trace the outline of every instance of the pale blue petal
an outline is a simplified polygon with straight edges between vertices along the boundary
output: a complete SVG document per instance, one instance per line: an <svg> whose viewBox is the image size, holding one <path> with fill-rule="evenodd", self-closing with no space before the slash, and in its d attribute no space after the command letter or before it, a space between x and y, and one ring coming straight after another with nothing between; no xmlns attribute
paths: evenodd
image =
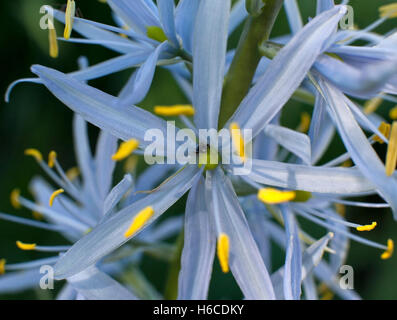
<svg viewBox="0 0 397 320"><path fill-rule="evenodd" d="M21 271L9 273L0 276L0 294L8 294L21 292L25 290L31 289L39 286L40 280L43 276L38 269L33 269L31 270Z"/></svg>
<svg viewBox="0 0 397 320"><path fill-rule="evenodd" d="M211 276L216 244L216 236L211 215L206 206L207 201L205 197L205 182L202 177L190 191L186 206L184 235L185 237L181 260L181 270L179 276L178 299L187 300L203 300L207 299L208 292Z"/></svg>
<svg viewBox="0 0 397 320"><path fill-rule="evenodd" d="M230 240L230 255L229 262L230 268L236 280L246 299L274 299L274 294L273 289L268 272L263 261L258 248L252 235L245 217L231 183L220 168L217 168L212 176L207 170L207 179L206 183L207 193L207 201L210 205L211 210L217 222L219 231L227 234Z"/></svg>
<svg viewBox="0 0 397 320"><path fill-rule="evenodd" d="M272 138L279 144L283 147L297 156L301 159L307 164L311 164L311 145L309 137L305 134L295 131L285 127L269 124L265 127L264 131L267 136Z"/></svg>
<svg viewBox="0 0 397 320"><path fill-rule="evenodd" d="M310 192L344 194L355 194L375 190L373 185L361 174L359 170L351 168L335 168L313 167L303 165L289 164L272 161L257 160L253 159L252 170L247 177L259 183L277 187L285 188L295 190L301 190Z"/></svg>
<svg viewBox="0 0 397 320"><path fill-rule="evenodd" d="M297 223L293 214L287 206L283 205L281 208L286 230L286 254L284 270L283 286L284 296L286 300L299 300L301 293L302 269L302 251L299 237L299 233Z"/></svg>
<svg viewBox="0 0 397 320"><path fill-rule="evenodd" d="M246 8L245 0L238 0L233 6L230 14L229 27L229 35L234 32L237 27L243 22L248 15Z"/></svg>
<svg viewBox="0 0 397 320"><path fill-rule="evenodd" d="M176 28L178 35L182 38L183 47L186 51L190 53L192 52L193 36L194 27L197 13L200 1L198 0L180 0L176 9L176 14L175 12L176 20Z"/></svg>
<svg viewBox="0 0 397 320"><path fill-rule="evenodd" d="M228 23L230 11L230 0L202 0L197 15L194 34L193 57L193 102L196 112L194 118L195 123L198 129L217 128L225 65L225 60L227 47L228 29Z"/></svg>
<svg viewBox="0 0 397 320"><path fill-rule="evenodd" d="M85 298L89 300L136 300L137 298L130 292L124 287L105 273L100 271L95 267L91 267L67 279L69 284L80 294Z"/></svg>
<svg viewBox="0 0 397 320"><path fill-rule="evenodd" d="M303 24L299 9L297 2L297 0L286 0L288 1L284 1L284 6L287 16L289 25L291 30L293 34L295 34L300 31L303 27Z"/></svg>
<svg viewBox="0 0 397 320"><path fill-rule="evenodd" d="M154 214L150 220L146 223L145 227L149 225L155 220L189 190L201 173L196 166L188 166L177 175L159 188L141 200L125 208L117 213L111 218L105 221L80 240L67 252L61 257L55 268L55 276L60 279L71 276L94 264L103 257L119 247L131 238L124 238L124 234L129 228L135 215L148 206L151 206L154 210ZM142 228L137 234L145 228Z"/></svg>
<svg viewBox="0 0 397 320"><path fill-rule="evenodd" d="M325 48L324 47L331 36L340 19L346 12L346 8L338 5L335 9L325 12L312 20L300 31L291 40L277 55L272 61L261 78L250 91L233 116L230 122L237 122L242 129L253 129L252 136L255 137L273 118L280 110L299 86L317 58Z"/></svg>
<svg viewBox="0 0 397 320"><path fill-rule="evenodd" d="M103 214L106 215L110 213L119 202L129 189L131 188L133 180L130 174L126 174L122 180L114 187L113 188L107 196L104 202L103 208Z"/></svg>
<svg viewBox="0 0 397 320"><path fill-rule="evenodd" d="M135 106L131 106L124 108L118 105L118 99L99 90L78 81L69 76L55 70L37 65L33 65L31 70L38 75L43 81L46 86L54 95L75 112L81 115L84 119L123 140L127 140L134 138L140 141L141 146L145 146L149 143L144 141L145 132L150 129L159 129L163 132L166 132L166 122L146 111Z"/></svg>
<svg viewBox="0 0 397 320"><path fill-rule="evenodd" d="M147 31L147 27L154 26L161 27L161 24L158 18L151 8L145 0L136 0L132 1L128 0L108 0L108 3L113 10L118 14L127 25L135 31L145 35Z"/></svg>
<svg viewBox="0 0 397 320"><path fill-rule="evenodd" d="M315 104L310 126L309 132L309 136L311 143L311 164L314 164L318 162L327 150L332 140L335 133L335 129L332 121L329 116L326 108L326 104L324 100L319 93L316 93L316 97Z"/></svg>
<svg viewBox="0 0 397 320"><path fill-rule="evenodd" d="M175 21L175 13L174 0L158 0L157 3L160 19L162 23L164 32L168 39L172 42L174 46L179 47L179 42L177 38L176 32Z"/></svg>
<svg viewBox="0 0 397 320"><path fill-rule="evenodd" d="M116 152L117 148L117 138L110 134L104 131L100 131L97 143L95 155L95 171L98 190L101 199L104 200L108 193L111 187L113 178L113 174L116 162L112 159L112 155Z"/></svg>
<svg viewBox="0 0 397 320"><path fill-rule="evenodd" d="M70 284L65 284L67 285L64 285L60 292L57 294L56 299L57 300L75 300L77 292L74 289Z"/></svg>
<svg viewBox="0 0 397 320"><path fill-rule="evenodd" d="M316 11L317 15L325 11L330 10L335 6L334 0L317 0L317 4Z"/></svg>
<svg viewBox="0 0 397 320"><path fill-rule="evenodd" d="M341 92L328 83L320 79L319 83L325 96L327 102L333 116L333 119L346 148L349 152L352 159L364 176L376 186L380 194L390 205L393 211L394 216L397 220L397 197L395 196L397 188L397 182L394 177L387 177L385 171L385 167L372 147L356 121L352 113L345 102L345 97Z"/></svg>
<svg viewBox="0 0 397 320"><path fill-rule="evenodd" d="M142 101L147 94L151 86L154 75L156 68L157 62L161 53L167 48L167 43L165 42L160 45L149 55L147 59L142 65L136 72L133 76L134 81L130 83L131 85L129 92L124 88L120 96L120 104L128 107L131 105L136 104Z"/></svg>

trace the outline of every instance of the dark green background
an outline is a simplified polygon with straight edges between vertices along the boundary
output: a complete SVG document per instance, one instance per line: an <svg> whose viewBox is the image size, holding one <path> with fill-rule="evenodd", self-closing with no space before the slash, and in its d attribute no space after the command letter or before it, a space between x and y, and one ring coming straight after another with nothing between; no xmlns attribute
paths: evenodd
<svg viewBox="0 0 397 320"><path fill-rule="evenodd" d="M32 84L23 84L17 86L12 93L10 104L0 101L0 212L5 212L28 218L32 214L26 210L16 210L11 207L8 196L15 186L21 189L23 195L30 197L27 186L33 176L42 174L35 161L23 154L25 149L31 147L38 148L46 156L50 150L56 150L60 161L65 169L74 165L74 158L71 131L72 112L60 103L40 85ZM114 53L100 47L59 42L60 54L58 59L51 59L48 54L48 33L39 28L40 13L39 8L45 4L60 6L67 1L14 0L0 2L1 64L0 93L4 93L8 84L19 78L32 76L29 69L31 64L42 64L67 72L77 69L77 58L82 55L87 56L91 65L115 56ZM379 259L380 251L352 242L348 262L355 270L355 287L364 299L397 299L397 256L385 262ZM65 244L65 240L53 233L0 221L0 258L6 258L9 263L21 262L42 257L39 253L21 251L15 247L15 241L34 242L45 245ZM388 237L395 238L397 227L389 210L348 210L348 219L355 222L367 223L371 221L378 221L378 227L370 233L366 233L367 238L385 244ZM150 109L156 104L183 103L187 102L168 73L163 70L157 70L151 93L141 105ZM393 1L367 0L356 0L350 2L355 10L355 22L359 27L363 27L377 19L379 6ZM215 278L212 284L210 298L239 298L240 294L230 275L224 276L215 262ZM85 18L112 24L109 7L95 0L77 0L77 4ZM91 84L111 94L116 94L131 72L130 70L91 82ZM166 265L145 259L142 267L159 289L163 288L167 270ZM310 111L308 107L295 102L290 102L284 112L283 121L286 125L294 126L298 123L300 113L305 110ZM53 293L37 290L20 294L0 297L7 299L24 298L22 299L50 298ZM277 22L273 35L280 35L288 31L284 12L282 12ZM300 0L305 19L313 15L315 1L311 0ZM336 138L332 147L323 161L344 152L343 144ZM383 32L395 27L395 20L388 22L376 31ZM387 118L387 111L392 105L384 103L379 111ZM281 263L282 257L278 251L274 254L277 263ZM174 207L172 211L179 212L183 211L183 204ZM62 34L62 25L56 24L58 35ZM384 158L384 147L377 147L380 154ZM238 38L238 31L232 40L231 45L235 44ZM92 137L95 138L96 130L91 129ZM223 296L223 292L229 292L229 296ZM372 197L373 202L381 200Z"/></svg>

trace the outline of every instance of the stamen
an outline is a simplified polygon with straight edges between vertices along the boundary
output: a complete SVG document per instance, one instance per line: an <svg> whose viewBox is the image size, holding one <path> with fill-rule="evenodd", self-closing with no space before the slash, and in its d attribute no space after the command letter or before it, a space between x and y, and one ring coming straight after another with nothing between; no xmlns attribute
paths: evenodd
<svg viewBox="0 0 397 320"><path fill-rule="evenodd" d="M43 159L41 152L36 149L30 148L31 149L26 149L24 153L25 155L34 157L37 160L35 161L41 162Z"/></svg>
<svg viewBox="0 0 397 320"><path fill-rule="evenodd" d="M217 252L218 258L221 268L224 273L228 273L229 271L229 238L225 233L221 233L219 237L218 236L217 248Z"/></svg>
<svg viewBox="0 0 397 320"><path fill-rule="evenodd" d="M336 211L340 216L345 217L346 213L346 207L345 205L340 203L336 203L335 206Z"/></svg>
<svg viewBox="0 0 397 320"><path fill-rule="evenodd" d="M139 147L139 141L134 139L130 139L130 140L121 143L119 148L117 152L112 156L112 160L116 161L120 161L126 158L127 157L134 151Z"/></svg>
<svg viewBox="0 0 397 320"><path fill-rule="evenodd" d="M21 207L20 201L19 200L20 194L20 190L18 189L13 189L10 195L10 201L12 206L16 209L20 209Z"/></svg>
<svg viewBox="0 0 397 320"><path fill-rule="evenodd" d="M4 259L0 259L0 275L5 274L5 268L6 260Z"/></svg>
<svg viewBox="0 0 397 320"><path fill-rule="evenodd" d="M128 157L124 164L124 170L126 173L130 173L134 171L136 169L138 162L138 157L136 155L132 155Z"/></svg>
<svg viewBox="0 0 397 320"><path fill-rule="evenodd" d="M68 0L65 15L65 22L64 37L65 39L69 39L72 31L73 25L73 19L75 15L75 1L73 0Z"/></svg>
<svg viewBox="0 0 397 320"><path fill-rule="evenodd" d="M35 220L43 220L44 216L44 215L36 211L32 211L32 215Z"/></svg>
<svg viewBox="0 0 397 320"><path fill-rule="evenodd" d="M75 180L78 176L79 176L80 172L78 167L73 167L69 169L66 172L66 177L71 181Z"/></svg>
<svg viewBox="0 0 397 320"><path fill-rule="evenodd" d="M393 3L379 7L379 11L381 19L382 18L396 18L397 16L397 3Z"/></svg>
<svg viewBox="0 0 397 320"><path fill-rule="evenodd" d="M378 128L380 132L381 133L385 136L384 137L388 139L390 135L390 132L391 128L390 124L383 122L382 122ZM375 141L380 143L381 144L385 143L384 142L377 134L373 139Z"/></svg>
<svg viewBox="0 0 397 320"><path fill-rule="evenodd" d="M57 38L56 30L54 25L51 19L48 20L49 38L49 53L50 57L55 58L57 58L59 53Z"/></svg>
<svg viewBox="0 0 397 320"><path fill-rule="evenodd" d="M147 221L152 217L154 213L154 209L150 206L149 206L139 212L134 218L130 226L124 235L127 239L133 235L144 226Z"/></svg>
<svg viewBox="0 0 397 320"><path fill-rule="evenodd" d="M54 151L52 151L49 153L48 160L48 165L51 169L52 168L54 167L57 155L58 154Z"/></svg>
<svg viewBox="0 0 397 320"><path fill-rule="evenodd" d="M397 120L397 106L393 108L389 111L389 117L393 120Z"/></svg>
<svg viewBox="0 0 397 320"><path fill-rule="evenodd" d="M392 239L388 239L387 246L387 250L381 254L381 259L385 260L390 258L392 256L394 249L394 243Z"/></svg>
<svg viewBox="0 0 397 320"><path fill-rule="evenodd" d="M171 106L155 106L154 109L154 113L161 116L194 116L195 112L195 109L191 106L193 105L175 105Z"/></svg>
<svg viewBox="0 0 397 320"><path fill-rule="evenodd" d="M49 206L52 207L53 205L53 203L56 197L60 194L64 192L64 189L59 189L55 191L54 191L50 197L49 202Z"/></svg>
<svg viewBox="0 0 397 320"><path fill-rule="evenodd" d="M259 200L266 204L277 204L287 202L295 199L296 195L297 194L293 191L281 191L276 189L270 188L259 189L257 196Z"/></svg>
<svg viewBox="0 0 397 320"><path fill-rule="evenodd" d="M368 100L364 105L363 109L364 113L368 115L371 114L377 110L382 103L383 102L383 98L379 97L375 97L375 98Z"/></svg>
<svg viewBox="0 0 397 320"><path fill-rule="evenodd" d="M374 229L377 225L377 222L372 222L372 224L368 225L366 225L360 226L355 229L358 231L370 231Z"/></svg>
<svg viewBox="0 0 397 320"><path fill-rule="evenodd" d="M304 133L308 132L309 128L310 128L311 116L306 112L302 112L301 114L301 118L299 126L298 125L297 131Z"/></svg>
<svg viewBox="0 0 397 320"><path fill-rule="evenodd" d="M388 148L387 152L385 168L386 168L386 174L387 176L391 176L394 172L396 168L397 160L397 121L394 121L392 125L391 131Z"/></svg>
<svg viewBox="0 0 397 320"><path fill-rule="evenodd" d="M23 243L20 241L16 241L16 244L19 249L27 251L31 250L35 250L36 246L36 244L31 244Z"/></svg>
<svg viewBox="0 0 397 320"><path fill-rule="evenodd" d="M229 128L232 136L232 140L236 151L237 151L237 154L241 157L243 162L245 161L245 143L243 137L241 133L241 130L238 124L234 122L235 123L231 123Z"/></svg>

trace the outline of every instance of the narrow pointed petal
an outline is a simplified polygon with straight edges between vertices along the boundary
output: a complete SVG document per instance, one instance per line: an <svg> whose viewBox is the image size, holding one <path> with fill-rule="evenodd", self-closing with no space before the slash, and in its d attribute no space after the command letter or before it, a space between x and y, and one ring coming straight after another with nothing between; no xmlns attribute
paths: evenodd
<svg viewBox="0 0 397 320"><path fill-rule="evenodd" d="M335 6L334 0L317 0L317 5L316 9L317 15L325 11L330 10Z"/></svg>
<svg viewBox="0 0 397 320"><path fill-rule="evenodd" d="M158 189L139 201L134 203L115 214L114 216L96 227L88 234L80 240L67 252L61 257L55 267L55 277L61 279L71 276L94 264L103 257L119 247L130 239L124 236L127 230L129 229L134 218L138 213L149 206L153 209L153 215L135 235L136 235L160 216L184 194L189 190L201 173L196 166L189 166L184 169L178 174ZM89 256L86 255L89 251Z"/></svg>
<svg viewBox="0 0 397 320"><path fill-rule="evenodd" d="M215 230L213 228L213 224L211 216L207 209L205 195L205 183L204 179L200 179L194 187L190 191L186 206L184 236L185 234L184 246L181 261L181 270L179 276L178 299L187 300L203 300L207 299L208 292L211 276L216 244Z"/></svg>
<svg viewBox="0 0 397 320"><path fill-rule="evenodd" d="M176 9L176 28L178 35L182 38L183 47L186 51L190 53L192 52L193 36L194 26L199 5L200 1L198 0L180 0Z"/></svg>
<svg viewBox="0 0 397 320"><path fill-rule="evenodd" d="M280 126L272 125L270 124L265 127L264 131L266 135L272 138L277 141L277 143L300 158L304 163L309 164L311 163L311 147L310 140L308 136L302 133Z"/></svg>
<svg viewBox="0 0 397 320"><path fill-rule="evenodd" d="M175 20L175 13L174 0L158 0L157 2L160 19L163 26L163 28L164 32L168 39L172 42L174 46L179 47L179 44L176 33Z"/></svg>
<svg viewBox="0 0 397 320"><path fill-rule="evenodd" d="M285 267L283 283L283 287L284 295L287 300L299 300L301 293L302 269L302 254L299 236L298 231L297 223L293 214L289 208L285 206L281 208L286 229L286 236L287 240L286 251Z"/></svg>
<svg viewBox="0 0 397 320"><path fill-rule="evenodd" d="M233 33L237 27L241 24L248 15L248 13L246 9L245 0L238 0L233 6L230 14L229 29L229 35Z"/></svg>
<svg viewBox="0 0 397 320"><path fill-rule="evenodd" d="M274 299L274 293L270 278L244 215L230 181L218 167L213 176L208 174L206 183L207 193L208 201L211 205L212 211L218 222L220 230L228 236L230 240L230 268L246 299Z"/></svg>
<svg viewBox="0 0 397 320"><path fill-rule="evenodd" d="M161 24L155 12L153 12L153 8L148 5L147 1L143 0L136 0L132 1L126 0L108 0L108 3L113 10L126 22L129 27L133 29L133 30L142 34L146 34L148 26L154 26L161 27Z"/></svg>
<svg viewBox="0 0 397 320"><path fill-rule="evenodd" d="M257 160L252 160L252 171L246 176L259 183L277 187L285 188L293 190L299 190L311 192L343 194L353 194L372 191L376 191L374 185L364 177L359 170L351 168L337 168L311 167L304 165L289 164L271 161Z"/></svg>
<svg viewBox="0 0 397 320"><path fill-rule="evenodd" d="M395 195L397 188L397 182L394 176L388 177L385 172L385 167L372 147L356 121L352 113L345 102L345 98L342 92L335 88L330 84L320 79L319 83L324 94L336 126L341 137L354 162L360 170L364 176L376 186L380 194L391 206L395 219L397 219L397 199Z"/></svg>
<svg viewBox="0 0 397 320"><path fill-rule="evenodd" d="M297 0L289 0L284 2L284 7L287 14L288 22L290 26L290 28L293 34L295 34L300 31L303 27L303 22L301 17L299 8L297 2Z"/></svg>
<svg viewBox="0 0 397 320"><path fill-rule="evenodd" d="M105 215L109 214L126 193L132 186L132 180L133 182L131 175L128 174L124 176L124 177L110 192L107 196L104 202L103 208L103 214Z"/></svg>
<svg viewBox="0 0 397 320"><path fill-rule="evenodd" d="M6 294L22 292L22 291L34 288L39 286L40 280L43 276L38 269L33 269L31 270L21 271L9 273L0 276L0 294Z"/></svg>
<svg viewBox="0 0 397 320"><path fill-rule="evenodd" d="M137 298L130 292L124 287L105 273L100 271L95 267L91 267L69 278L68 279L68 283L80 294L89 300L136 300Z"/></svg>
<svg viewBox="0 0 397 320"><path fill-rule="evenodd" d="M118 105L118 99L99 90L78 81L67 75L53 69L47 68L43 66L34 65L31 70L40 77L48 89L59 99L71 109L82 116L87 121L114 135L119 138L126 141L132 138L139 140L141 146L145 146L149 143L144 141L144 137L147 130L159 128L162 132L166 132L166 122L146 111L135 106L131 106L124 108Z"/></svg>
<svg viewBox="0 0 397 320"><path fill-rule="evenodd" d="M252 136L255 137L273 118L280 110L299 86L317 58L325 48L337 25L340 19L346 12L345 6L337 6L335 9L325 12L312 20L300 31L294 36L288 44L284 47L270 63L264 74L244 99L226 127L232 122L237 122L242 129L253 129Z"/></svg>
<svg viewBox="0 0 397 320"><path fill-rule="evenodd" d="M224 73L226 56L228 32L228 23L230 11L230 0L201 0L195 24L193 54L193 91L193 104L196 110L194 119L198 129L217 128Z"/></svg>

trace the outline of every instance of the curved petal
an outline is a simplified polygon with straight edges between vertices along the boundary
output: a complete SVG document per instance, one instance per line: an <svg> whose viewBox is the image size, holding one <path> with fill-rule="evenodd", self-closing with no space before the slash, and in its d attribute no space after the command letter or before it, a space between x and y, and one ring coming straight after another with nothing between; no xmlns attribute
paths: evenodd
<svg viewBox="0 0 397 320"><path fill-rule="evenodd" d="M311 192L342 194L353 194L371 191L375 191L374 187L357 169L349 168L336 168L312 167L304 165L288 164L279 162L259 160L252 160L252 169L247 177L259 183L294 190L299 190Z"/></svg>
<svg viewBox="0 0 397 320"><path fill-rule="evenodd" d="M228 235L230 239L230 268L246 299L274 299L274 294L273 289L268 272L263 261L258 248L252 235L245 217L231 183L229 179L224 174L220 168L217 168L212 176L207 170L207 179L206 183L208 204L217 220L221 231Z"/></svg>
<svg viewBox="0 0 397 320"><path fill-rule="evenodd" d="M181 261L181 270L179 276L178 299L187 300L202 300L207 299L212 270L216 244L216 239L211 216L207 209L205 195L205 182L202 177L192 188L189 194L186 206L184 235L185 237Z"/></svg>
<svg viewBox="0 0 397 320"><path fill-rule="evenodd" d="M134 218L140 211L149 206L153 208L154 212L153 216L147 221L144 227L137 232L134 236L138 234L155 220L189 190L195 181L201 173L197 167L193 166L188 166L180 172L172 179L150 194L141 200L125 208L117 213L111 218L103 222L72 246L72 248L63 255L55 266L55 277L61 279L71 276L94 264L103 257L119 247L130 239L124 236Z"/></svg>
<svg viewBox="0 0 397 320"><path fill-rule="evenodd" d="M225 65L228 33L228 23L230 11L230 0L201 0L196 20L195 26L193 48L193 104L196 110L194 118L195 123L198 129L202 129L217 128Z"/></svg>
<svg viewBox="0 0 397 320"><path fill-rule="evenodd" d="M277 55L271 62L263 75L242 102L237 110L229 122L237 122L242 129L251 129L253 138L267 125L280 110L299 86L317 58L323 51L340 19L346 12L345 6L338 6L334 9L323 13L312 20L300 31L291 40Z"/></svg>

